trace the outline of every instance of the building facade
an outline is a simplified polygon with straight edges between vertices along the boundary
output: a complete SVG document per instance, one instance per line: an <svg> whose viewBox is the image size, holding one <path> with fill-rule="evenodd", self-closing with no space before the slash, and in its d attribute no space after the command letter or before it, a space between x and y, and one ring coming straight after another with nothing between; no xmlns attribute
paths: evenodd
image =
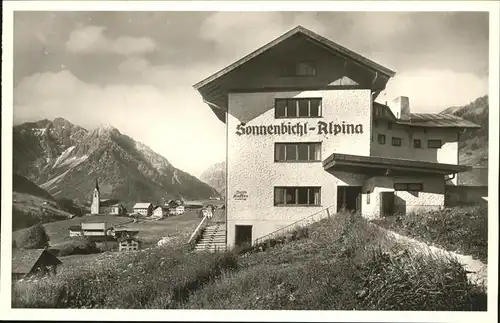
<svg viewBox="0 0 500 323"><path fill-rule="evenodd" d="M394 72L306 29L299 26L237 62L195 85L205 101L227 128L227 192L226 201L227 241L228 247L247 243L328 207L338 211L346 210L359 212L369 218L433 208L443 208L446 180L455 181L454 175L468 168L458 165L458 140L460 132L467 128L478 128L475 124L450 115L424 114L411 113L409 97L399 97L387 104L378 104L375 100Z"/></svg>
<svg viewBox="0 0 500 323"><path fill-rule="evenodd" d="M144 203L136 203L133 208L134 213L139 214L143 216L148 217L153 213L153 204L151 203L146 203L148 202Z"/></svg>
<svg viewBox="0 0 500 323"><path fill-rule="evenodd" d="M165 206L158 206L154 208L153 213L151 216L152 219L162 219L163 217L167 217L169 213L169 208Z"/></svg>
<svg viewBox="0 0 500 323"><path fill-rule="evenodd" d="M123 238L118 240L119 246L119 251L135 251L139 250L139 242L136 238L130 237L126 237L128 238Z"/></svg>
<svg viewBox="0 0 500 323"><path fill-rule="evenodd" d="M169 212L170 214L175 215L180 215L184 214L185 210L185 207L182 205L177 205L179 206L171 207L170 206Z"/></svg>
<svg viewBox="0 0 500 323"><path fill-rule="evenodd" d="M107 226L106 222L93 222L91 223L81 223L81 228L83 237L84 236L106 236L107 234Z"/></svg>

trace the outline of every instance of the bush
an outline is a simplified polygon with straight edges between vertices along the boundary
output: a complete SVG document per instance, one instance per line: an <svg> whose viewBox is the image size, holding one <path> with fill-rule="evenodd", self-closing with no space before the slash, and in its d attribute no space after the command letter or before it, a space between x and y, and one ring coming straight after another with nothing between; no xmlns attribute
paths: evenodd
<svg viewBox="0 0 500 323"><path fill-rule="evenodd" d="M16 248L29 249L40 249L49 247L49 237L46 232L42 224L38 223L24 231L19 235L15 241Z"/></svg>
<svg viewBox="0 0 500 323"><path fill-rule="evenodd" d="M80 255L87 254L97 253L101 251L96 245L96 244L91 238L85 237L78 237L72 239L69 243L65 244L59 251L58 255L61 256L75 255L80 254Z"/></svg>

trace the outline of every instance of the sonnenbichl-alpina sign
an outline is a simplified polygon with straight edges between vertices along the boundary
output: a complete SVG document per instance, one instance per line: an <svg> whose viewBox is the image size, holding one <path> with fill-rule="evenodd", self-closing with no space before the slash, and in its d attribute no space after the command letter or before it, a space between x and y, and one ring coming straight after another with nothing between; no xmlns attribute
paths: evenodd
<svg viewBox="0 0 500 323"><path fill-rule="evenodd" d="M299 122L295 123L289 122L282 122L281 124L273 125L247 125L244 123L240 123L236 128L236 134L241 136L242 135L294 135L302 136L306 135L310 132L315 132L319 135L362 134L363 132L363 125L359 124L355 125L344 122L340 123L318 121L316 124L308 124L308 122Z"/></svg>

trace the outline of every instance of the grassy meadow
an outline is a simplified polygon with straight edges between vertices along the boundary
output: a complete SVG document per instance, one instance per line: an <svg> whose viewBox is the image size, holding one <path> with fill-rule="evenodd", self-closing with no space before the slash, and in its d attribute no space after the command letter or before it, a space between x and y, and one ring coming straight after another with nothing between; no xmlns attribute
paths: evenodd
<svg viewBox="0 0 500 323"><path fill-rule="evenodd" d="M411 237L421 241L441 247L449 251L453 251L465 255L471 255L487 264L488 238L488 211L487 206L469 206L448 208L442 211L432 211L416 213L410 213L405 215L375 220L373 222L383 227L403 235Z"/></svg>
<svg viewBox="0 0 500 323"><path fill-rule="evenodd" d="M172 308L195 309L352 310L432 310L466 311L486 309L486 293L483 289L470 283L463 267L455 259L419 253L392 240L384 232L361 217L353 214L338 214L330 219L322 221L244 253L235 251L215 254L191 252L181 238L167 248L157 248L127 253L108 253L93 255L87 262L74 257L61 267L56 276L41 278L35 281L13 282L12 306L27 308L103 308L168 309Z"/></svg>

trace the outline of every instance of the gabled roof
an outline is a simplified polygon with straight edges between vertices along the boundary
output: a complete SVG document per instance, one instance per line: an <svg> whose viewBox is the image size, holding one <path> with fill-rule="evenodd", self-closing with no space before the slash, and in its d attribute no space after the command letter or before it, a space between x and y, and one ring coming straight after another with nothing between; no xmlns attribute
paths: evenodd
<svg viewBox="0 0 500 323"><path fill-rule="evenodd" d="M38 261L42 256L47 257L48 261L48 265L58 265L62 262L55 256L51 253L44 249L13 249L12 254L12 274L27 274L31 272Z"/></svg>
<svg viewBox="0 0 500 323"><path fill-rule="evenodd" d="M133 207L133 209L137 209L148 208L153 205L151 204L153 203L143 202L138 202L140 203L136 203Z"/></svg>
<svg viewBox="0 0 500 323"><path fill-rule="evenodd" d="M366 67L391 77L395 76L395 72L387 68L332 41L315 33L310 30L299 25L293 29L284 34L232 64L203 80L197 83L193 86L196 90L227 74L259 55L287 39L297 34L301 34L311 39L342 56L348 58Z"/></svg>
<svg viewBox="0 0 500 323"><path fill-rule="evenodd" d="M100 206L102 207L109 206L113 206L120 203L118 199L101 199L100 202Z"/></svg>
<svg viewBox="0 0 500 323"><path fill-rule="evenodd" d="M396 118L389 107L374 101L374 108L377 107L382 108L384 112L382 116L375 115L375 118L379 118L391 120L397 124L420 127L439 128L481 128L480 126L474 123L451 114L445 113L410 113L410 120L401 120Z"/></svg>

